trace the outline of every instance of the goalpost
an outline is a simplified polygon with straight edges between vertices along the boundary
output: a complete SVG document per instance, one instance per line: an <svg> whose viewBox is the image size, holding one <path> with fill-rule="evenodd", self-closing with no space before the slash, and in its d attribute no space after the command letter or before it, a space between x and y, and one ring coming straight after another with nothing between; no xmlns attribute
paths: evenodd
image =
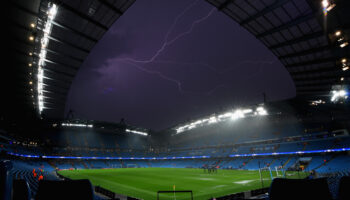
<svg viewBox="0 0 350 200"><path fill-rule="evenodd" d="M111 164L111 167L114 168L123 168L122 165L123 164Z"/></svg>
<svg viewBox="0 0 350 200"><path fill-rule="evenodd" d="M127 168L138 168L138 165L136 164L127 164Z"/></svg>
<svg viewBox="0 0 350 200"><path fill-rule="evenodd" d="M259 172L261 184L262 184L262 188L264 188L264 181L272 181L274 179L271 168L269 167L262 167L264 168L259 168Z"/></svg>
<svg viewBox="0 0 350 200"><path fill-rule="evenodd" d="M276 176L279 177L285 177L285 170L284 172L283 166L275 166Z"/></svg>

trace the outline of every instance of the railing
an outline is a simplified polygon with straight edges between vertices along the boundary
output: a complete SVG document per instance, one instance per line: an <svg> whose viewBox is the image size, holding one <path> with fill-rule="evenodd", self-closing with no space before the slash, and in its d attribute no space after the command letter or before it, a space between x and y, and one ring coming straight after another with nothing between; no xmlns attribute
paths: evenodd
<svg viewBox="0 0 350 200"><path fill-rule="evenodd" d="M268 186L267 188L263 188L249 191L243 192L227 195L220 197L216 198L216 200L226 200L228 199L233 200L244 199L248 199L248 198L257 196L267 194L269 190Z"/></svg>
<svg viewBox="0 0 350 200"><path fill-rule="evenodd" d="M95 186L95 192L103 195L107 197L111 198L111 200L138 200L140 199L136 198L124 195L118 194L109 190L106 189L99 186Z"/></svg>
<svg viewBox="0 0 350 200"><path fill-rule="evenodd" d="M177 193L190 193L191 195L191 200L193 200L193 194L192 190L181 190L177 191L173 190L174 191L158 191L157 194L157 200L159 200L159 194L164 193L170 193L175 195Z"/></svg>

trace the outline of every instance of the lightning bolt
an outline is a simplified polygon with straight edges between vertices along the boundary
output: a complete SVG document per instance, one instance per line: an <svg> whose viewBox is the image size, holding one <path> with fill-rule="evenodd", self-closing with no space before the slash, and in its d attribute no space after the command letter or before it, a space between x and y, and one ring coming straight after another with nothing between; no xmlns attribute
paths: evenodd
<svg viewBox="0 0 350 200"><path fill-rule="evenodd" d="M174 83L176 84L179 91L180 92L186 94L190 94L205 95L209 96L210 95L220 88L226 87L226 85L224 84L219 85L210 90L206 92L201 92L185 90L183 88L181 81L167 76L162 73L161 72L147 69L135 63L126 61L122 61L120 62L124 62L127 64L135 66L138 70L145 72L149 74L153 74L158 76L163 79Z"/></svg>
<svg viewBox="0 0 350 200"><path fill-rule="evenodd" d="M203 62L186 62L167 60L157 60L152 62L153 63L170 64L177 65L182 65L197 66L201 66L205 67L211 71L219 75L220 74L224 74L232 70L245 64L263 65L266 64L270 65L275 63L275 61L261 60L247 60L241 61L234 63L231 64L232 66L222 69L223 70L218 69L211 65L207 63Z"/></svg>
<svg viewBox="0 0 350 200"><path fill-rule="evenodd" d="M225 84L221 84L216 86L212 89L206 92L200 92L184 90L183 86L181 81L168 76L159 71L151 70L139 65L140 64L163 63L173 64L180 65L194 65L203 66L209 69L219 75L225 73L245 63L260 64L266 63L270 65L271 61L242 61L238 63L238 66L236 65L220 70L206 63L200 62L184 62L160 60L156 60L158 57L166 48L185 36L191 34L195 27L206 20L215 12L216 8L212 8L206 15L192 22L190 27L185 31L179 34L172 39L169 39L171 33L172 33L178 22L185 14L197 4L199 0L196 0L185 8L174 20L172 24L169 28L164 37L163 42L159 49L150 58L141 60L128 57L114 59L114 60L126 63L135 67L139 70L149 74L157 75L160 78L173 83L177 86L179 92L182 93L196 94L207 95L211 95L218 89L223 88L228 86Z"/></svg>
<svg viewBox="0 0 350 200"><path fill-rule="evenodd" d="M180 34L173 39L167 42L166 45L166 46L170 45L182 37L191 33L196 25L204 21L210 17L214 12L216 9L217 8L212 8L209 13L205 16L197 20L196 20L193 22L188 30Z"/></svg>
<svg viewBox="0 0 350 200"><path fill-rule="evenodd" d="M191 33L195 27L195 26L209 18L214 12L216 8L211 9L208 14L192 22L189 29L179 34L170 40L169 37L179 20L191 9L200 1L196 0L185 8L174 20L168 31L166 32L163 43L159 49L155 53L155 54L148 59L141 60L128 57L115 59L116 61L120 61L134 66L139 70L147 73L156 75L165 80L175 83L180 93L203 94L202 92L188 91L184 90L182 86L182 82L178 80L165 75L162 72L148 69L137 64L137 63L142 64L149 64L155 62L156 58L170 45L174 43L181 38ZM209 95L213 93L217 89L224 86L219 85L209 91L204 93L204 94Z"/></svg>
<svg viewBox="0 0 350 200"><path fill-rule="evenodd" d="M156 75L162 79L175 83L180 93L189 94L193 94L209 96L211 95L219 89L228 87L227 84L220 84L216 86L212 89L206 92L200 92L184 90L181 81L170 77L166 75L159 71L147 69L147 68L141 66L137 63L133 62L129 60L121 59L117 59L117 61L126 63L135 67L139 70L147 73L150 74ZM250 60L240 61L235 64L231 64L234 66L220 70L207 63L201 62L183 62L164 60L158 60L156 61L151 62L154 63L162 63L178 65L188 65L192 66L196 65L199 66L203 66L209 69L213 72L217 74L217 75L224 74L246 63L259 65L259 70L256 70L258 71L249 77L252 78L261 72L261 69L262 65L267 64L272 64L276 61L263 61L265 60L260 61L256 61Z"/></svg>
<svg viewBox="0 0 350 200"><path fill-rule="evenodd" d="M192 4L186 9L177 17L176 18L166 35L165 38L165 40L163 44L156 52L151 58L144 60L139 60L131 58L122 58L120 59L131 61L137 63L141 63L148 64L153 62L166 48L168 46L172 44L181 38L191 33L196 25L204 21L210 17L214 12L217 9L215 8L211 9L209 13L205 16L193 22L188 30L178 35L174 38L171 40L169 40L169 36L172 31L180 18L186 13L186 11L190 9L197 1L193 4Z"/></svg>

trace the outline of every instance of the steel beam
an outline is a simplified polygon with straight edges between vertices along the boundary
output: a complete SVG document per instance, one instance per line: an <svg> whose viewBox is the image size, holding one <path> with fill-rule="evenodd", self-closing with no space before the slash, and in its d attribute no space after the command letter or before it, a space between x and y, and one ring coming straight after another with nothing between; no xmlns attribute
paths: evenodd
<svg viewBox="0 0 350 200"><path fill-rule="evenodd" d="M297 25L301 23L311 19L315 17L313 12L310 13L306 14L307 15L300 16L295 19L291 20L290 22L284 23L281 25L277 27L271 29L267 31L256 36L259 39L268 35L270 35L276 32L283 30L292 26Z"/></svg>
<svg viewBox="0 0 350 200"><path fill-rule="evenodd" d="M275 9L282 6L286 3L290 1L291 0L275 0L273 4L267 6L262 10L257 12L255 15L251 16L248 18L239 23L242 27L243 26L254 20L255 20L260 17L266 15L266 14L271 12Z"/></svg>
<svg viewBox="0 0 350 200"><path fill-rule="evenodd" d="M64 2L60 0L56 0L60 3L58 3L59 8L62 8L68 11L85 20L101 28L106 31L108 30L108 27L95 20L94 20L86 14L79 11L69 5L64 3Z"/></svg>

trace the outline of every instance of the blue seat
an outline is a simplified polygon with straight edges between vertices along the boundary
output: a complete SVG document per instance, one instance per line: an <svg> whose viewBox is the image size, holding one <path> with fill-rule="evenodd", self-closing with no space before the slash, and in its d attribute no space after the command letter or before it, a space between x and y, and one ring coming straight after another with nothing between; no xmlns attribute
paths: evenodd
<svg viewBox="0 0 350 200"><path fill-rule="evenodd" d="M5 200L9 200L11 199L12 183L12 176L10 172L11 168L12 170L12 165L11 161L7 160L3 160L5 161L0 161L0 199Z"/></svg>

